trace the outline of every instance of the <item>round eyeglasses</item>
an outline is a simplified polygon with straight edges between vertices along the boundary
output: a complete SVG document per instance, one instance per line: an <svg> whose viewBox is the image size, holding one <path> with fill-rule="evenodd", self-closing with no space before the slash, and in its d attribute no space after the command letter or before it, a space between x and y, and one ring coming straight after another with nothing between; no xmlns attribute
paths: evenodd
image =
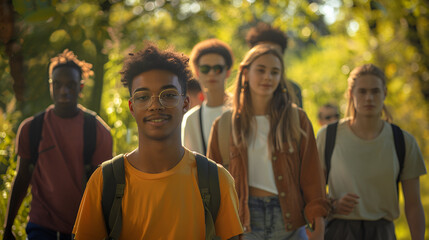
<svg viewBox="0 0 429 240"><path fill-rule="evenodd" d="M184 96L184 94L180 94L176 89L172 88L170 89L166 89L160 92L158 96L153 96L151 92L147 90L138 91L133 94L132 101L135 107L137 108L144 109L148 109L153 103L153 98L158 98L161 105L166 108L173 108L177 106L179 102L181 96Z"/></svg>

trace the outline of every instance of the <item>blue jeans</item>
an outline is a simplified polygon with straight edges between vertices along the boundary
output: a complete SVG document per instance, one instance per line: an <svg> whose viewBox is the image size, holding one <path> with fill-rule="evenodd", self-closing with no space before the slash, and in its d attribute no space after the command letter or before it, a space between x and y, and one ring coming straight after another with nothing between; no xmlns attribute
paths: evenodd
<svg viewBox="0 0 429 240"><path fill-rule="evenodd" d="M28 240L71 240L73 239L72 234L61 233L44 227L31 222L28 222L26 229L27 237Z"/></svg>
<svg viewBox="0 0 429 240"><path fill-rule="evenodd" d="M248 204L249 204L250 214L251 217L250 222L251 232L244 234L244 239L249 240L306 240L308 239L306 234L305 227L301 227L294 231L288 232L286 231L281 209L279 201L277 196L269 197L254 197L250 196Z"/></svg>

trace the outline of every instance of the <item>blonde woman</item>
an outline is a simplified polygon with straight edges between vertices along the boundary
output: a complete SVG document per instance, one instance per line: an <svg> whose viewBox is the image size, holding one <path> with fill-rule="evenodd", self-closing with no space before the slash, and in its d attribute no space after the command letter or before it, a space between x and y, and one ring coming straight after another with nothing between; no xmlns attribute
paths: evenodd
<svg viewBox="0 0 429 240"><path fill-rule="evenodd" d="M304 226L308 222L315 231L309 235L314 239L323 239L324 229L323 217L327 215L329 208L329 204L325 197L324 180L319 160L312 126L305 113L291 102L291 96L285 83L284 70L284 65L281 54L273 48L267 45L257 45L248 52L241 63L235 85L236 87L232 113L222 115L213 125L209 142L208 157L222 164L229 165L229 169L236 182L236 187L239 198L239 213L245 232L245 239L308 239ZM221 132L229 129L219 129L219 120L226 116L230 116L232 129L229 133L228 162L222 157L221 143L227 139L219 139Z"/></svg>
<svg viewBox="0 0 429 240"><path fill-rule="evenodd" d="M323 163L328 159L325 169L328 174L328 184L334 210L327 227L325 239L396 239L393 221L399 217L399 206L397 181L401 181L405 203L405 211L412 239L423 239L425 230L425 219L422 204L420 199L419 176L426 173L422 154L413 136L390 123L392 119L384 104L387 93L386 82L386 77L381 69L371 64L367 64L356 68L350 73L348 80L346 118L337 123L337 129L335 135L330 129L327 137L328 128L336 125L331 125L320 130L317 140L320 158ZM326 144L326 139L331 139L331 135L336 141L332 144ZM333 150L328 150L325 145L333 145ZM327 152L331 152L328 157Z"/></svg>

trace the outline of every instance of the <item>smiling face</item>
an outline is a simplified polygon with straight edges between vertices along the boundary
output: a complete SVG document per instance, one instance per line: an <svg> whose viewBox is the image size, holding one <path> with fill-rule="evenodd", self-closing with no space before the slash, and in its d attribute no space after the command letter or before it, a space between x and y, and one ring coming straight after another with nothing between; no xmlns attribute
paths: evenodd
<svg viewBox="0 0 429 240"><path fill-rule="evenodd" d="M61 111L74 110L77 106L79 94L81 91L83 85L81 83L81 77L79 71L75 68L67 66L61 66L63 67L58 67L53 70L50 82L50 93L54 103L56 109Z"/></svg>
<svg viewBox="0 0 429 240"><path fill-rule="evenodd" d="M226 66L225 59L220 54L212 53L201 56L198 62L197 70L197 74L198 80L204 90L209 91L224 91L225 79L228 77L229 73ZM203 70L211 69L207 72ZM220 67L222 68L220 71Z"/></svg>
<svg viewBox="0 0 429 240"><path fill-rule="evenodd" d="M278 86L281 79L282 71L282 65L280 60L275 55L271 54L265 54L255 59L248 69L245 69L244 73L247 81L248 81L251 95L255 97L270 98L272 97L274 92Z"/></svg>
<svg viewBox="0 0 429 240"><path fill-rule="evenodd" d="M356 110L356 116L373 117L378 117L381 115L386 94L386 89L383 85L382 80L377 77L373 75L367 74L359 77L355 80L355 84L353 88L349 93L351 97Z"/></svg>
<svg viewBox="0 0 429 240"><path fill-rule="evenodd" d="M189 102L188 97L182 96L183 92L180 85L177 75L165 70L149 70L151 71L144 72L133 78L131 91L134 97L139 95L140 92L145 91L150 92L152 97L151 105L145 106L141 104L133 98L129 99L129 104L130 112L136 120L139 131L139 137L141 138L160 141L172 138L176 138L180 140L181 128L180 128L183 115L188 110ZM166 107L161 104L158 97L162 91L164 94L166 89L170 89L173 93L175 89L179 95L177 104L173 107ZM174 97L169 95L166 97Z"/></svg>

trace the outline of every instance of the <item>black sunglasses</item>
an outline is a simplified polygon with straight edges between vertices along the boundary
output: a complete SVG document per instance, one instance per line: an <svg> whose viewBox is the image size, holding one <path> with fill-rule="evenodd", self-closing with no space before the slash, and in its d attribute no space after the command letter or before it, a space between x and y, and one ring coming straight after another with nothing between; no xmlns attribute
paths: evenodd
<svg viewBox="0 0 429 240"><path fill-rule="evenodd" d="M200 65L199 67L199 71L204 74L208 74L211 70L212 68L215 74L219 74L222 73L225 67L224 65L216 65L212 66L208 65Z"/></svg>

